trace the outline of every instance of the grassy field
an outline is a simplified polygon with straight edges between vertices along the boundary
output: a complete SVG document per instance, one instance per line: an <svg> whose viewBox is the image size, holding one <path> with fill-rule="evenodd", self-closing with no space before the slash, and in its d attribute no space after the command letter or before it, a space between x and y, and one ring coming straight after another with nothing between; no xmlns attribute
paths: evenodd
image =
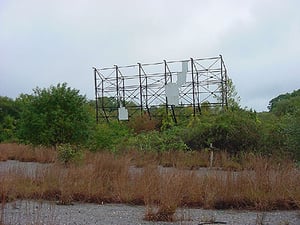
<svg viewBox="0 0 300 225"><path fill-rule="evenodd" d="M300 209L300 172L291 161L274 159L250 154L238 158L233 158L223 152L214 154L213 168L208 168L201 172L199 168L210 166L210 152L177 152L155 153L131 151L117 154L102 152L95 153L85 152L82 161L65 165L57 160L57 154L54 149L38 148L32 148L28 146L13 144L0 144L0 161L13 160L51 163L51 166L36 171L34 176L29 176L20 168L11 169L7 171L0 171L0 191L2 204L17 199L53 200L60 204L70 204L75 201L99 203L116 203L141 204L146 206L145 220L160 220L171 221L175 212L178 207L201 207L209 209L248 209L259 210Z"/></svg>

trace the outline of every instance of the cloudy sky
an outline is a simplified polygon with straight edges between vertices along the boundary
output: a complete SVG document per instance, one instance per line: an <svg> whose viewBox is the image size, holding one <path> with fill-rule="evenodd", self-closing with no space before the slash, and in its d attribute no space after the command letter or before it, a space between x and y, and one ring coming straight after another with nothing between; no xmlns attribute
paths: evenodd
<svg viewBox="0 0 300 225"><path fill-rule="evenodd" d="M79 90L90 99L94 98L93 67L110 67L116 64L121 65L134 64L138 62L156 62L164 60L183 60L191 57L198 58L222 55L228 70L228 74L235 84L242 106L260 111L266 110L269 100L282 93L287 93L300 88L300 1L294 0L135 0L0 0L0 95L14 98L23 93L31 94L34 87L48 87L65 81L70 86Z"/></svg>

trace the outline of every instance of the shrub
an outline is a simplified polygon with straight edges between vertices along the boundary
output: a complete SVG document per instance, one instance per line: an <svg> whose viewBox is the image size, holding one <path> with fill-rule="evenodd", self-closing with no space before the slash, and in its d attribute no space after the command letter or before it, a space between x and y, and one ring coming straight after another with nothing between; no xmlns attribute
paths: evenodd
<svg viewBox="0 0 300 225"><path fill-rule="evenodd" d="M136 116L129 121L128 126L136 133L148 132L149 131L158 130L160 125L160 121L154 118L150 118L148 114L146 113L144 113L144 114Z"/></svg>
<svg viewBox="0 0 300 225"><path fill-rule="evenodd" d="M285 138L285 145L288 152L292 154L297 161L300 161L300 109L293 115L286 115L282 118L283 122L282 128L283 128L282 132Z"/></svg>
<svg viewBox="0 0 300 225"><path fill-rule="evenodd" d="M46 89L35 88L33 95L22 95L18 100L22 107L21 117L18 123L18 132L19 138L25 142L29 142L35 145L55 146L59 144L69 143L74 144L83 144L83 142L87 140L91 126L91 114L88 107L86 97L79 94L79 90L68 88L66 83L56 85Z"/></svg>
<svg viewBox="0 0 300 225"><path fill-rule="evenodd" d="M134 149L145 151L152 151L161 152L168 151L183 150L187 150L188 148L179 135L173 130L169 130L162 132L154 131L146 133L142 133L130 139L128 143L128 147L130 147Z"/></svg>
<svg viewBox="0 0 300 225"><path fill-rule="evenodd" d="M5 141L5 142L10 141L14 141L16 138L15 134L16 124L17 119L19 118L20 108L19 106L14 100L7 97L0 96L0 142Z"/></svg>
<svg viewBox="0 0 300 225"><path fill-rule="evenodd" d="M122 123L117 121L112 121L114 122L99 124L97 125L95 130L91 136L89 140L88 146L92 151L103 150L108 150L113 151L117 150L118 146L119 145L125 141L125 140L131 136L131 131L126 125Z"/></svg>
<svg viewBox="0 0 300 225"><path fill-rule="evenodd" d="M213 119L207 120L201 120L202 118L191 127L189 127L181 134L185 143L192 149L198 150L209 147L211 143L215 147L222 150L226 150L232 153L236 153L245 150L254 150L259 147L260 139L260 134L259 127L257 122L255 113L247 112L240 110L238 111L231 111L223 112L217 115L215 115Z"/></svg>
<svg viewBox="0 0 300 225"><path fill-rule="evenodd" d="M62 144L57 147L58 155L58 160L64 163L65 164L72 162L76 162L76 163L80 162L83 158L83 152L79 147L75 147L69 144Z"/></svg>
<svg viewBox="0 0 300 225"><path fill-rule="evenodd" d="M213 125L205 122L198 122L196 126L196 124L193 125L193 127L189 127L183 130L181 135L185 144L190 148L194 150L198 150L209 147L209 146L211 142L210 131L212 126Z"/></svg>

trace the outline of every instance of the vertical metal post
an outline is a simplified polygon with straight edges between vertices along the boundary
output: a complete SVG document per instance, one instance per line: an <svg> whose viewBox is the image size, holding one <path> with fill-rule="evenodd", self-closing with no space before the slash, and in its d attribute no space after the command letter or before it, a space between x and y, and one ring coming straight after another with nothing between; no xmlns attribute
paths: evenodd
<svg viewBox="0 0 300 225"><path fill-rule="evenodd" d="M165 81L165 85L167 85L167 64L166 60L162 61L164 62L164 71ZM166 114L168 117L168 101L167 96L165 97L166 105L165 103L166 110Z"/></svg>
<svg viewBox="0 0 300 225"><path fill-rule="evenodd" d="M175 113L175 107L176 106L172 105L171 106L172 117L175 124L177 124L177 121Z"/></svg>
<svg viewBox="0 0 300 225"><path fill-rule="evenodd" d="M197 106L199 113L200 115L201 113L201 108L200 101L201 103L200 96L201 98L200 93L200 87L199 78L199 74L197 70L197 67L196 70L196 74L197 78L196 76L197 82L197 87L196 85L197 91Z"/></svg>
<svg viewBox="0 0 300 225"><path fill-rule="evenodd" d="M143 93L142 79L142 75L141 71L142 73L141 63L138 63L139 71L139 82L140 98L140 112L142 116L143 110L143 95L142 91Z"/></svg>
<svg viewBox="0 0 300 225"><path fill-rule="evenodd" d="M123 96L122 106L125 107L125 102L126 104L125 99L125 84L124 77L122 77L122 89L123 87L122 94L123 95L122 98Z"/></svg>
<svg viewBox="0 0 300 225"><path fill-rule="evenodd" d="M225 92L224 86L224 82L223 67L223 62L222 55L218 55L220 56L220 64L221 68L220 66L221 73L220 71L221 75L221 86L222 94L221 92L222 97L222 101L221 103L222 109L224 108L225 98L224 92Z"/></svg>
<svg viewBox="0 0 300 225"><path fill-rule="evenodd" d="M192 57L191 60L191 64L192 80L192 89L193 101L192 99L193 103L193 116L197 115L196 114L195 99L195 86L194 71L194 61Z"/></svg>
<svg viewBox="0 0 300 225"><path fill-rule="evenodd" d="M115 65L115 69L116 79L116 85L117 97L116 95L117 99L117 106L119 109L120 105L119 92L119 76L118 72L119 74L118 67L119 66Z"/></svg>
<svg viewBox="0 0 300 225"><path fill-rule="evenodd" d="M145 105L147 109L148 107L148 96L149 98L148 91L148 78L146 74L145 75Z"/></svg>
<svg viewBox="0 0 300 225"><path fill-rule="evenodd" d="M225 66L224 65L225 75L225 105L228 110L228 83L227 70Z"/></svg>
<svg viewBox="0 0 300 225"><path fill-rule="evenodd" d="M96 106L95 104L96 110L95 109L96 117L96 122L98 125L99 120L98 109L99 111L98 106L98 95L97 80L97 70L98 69L94 68L94 76L95 92L95 102Z"/></svg>
<svg viewBox="0 0 300 225"><path fill-rule="evenodd" d="M105 118L108 124L109 122L109 120L105 109L105 105L104 98L105 100L104 91L104 81L101 77L101 83L102 93L101 100L102 98L101 104L102 110L104 114Z"/></svg>
<svg viewBox="0 0 300 225"><path fill-rule="evenodd" d="M146 74L145 76L145 83L146 81L145 88L145 93L146 91L145 96L145 104L148 114L148 115L151 120L151 116L148 103L148 96L149 98L148 89L148 78Z"/></svg>

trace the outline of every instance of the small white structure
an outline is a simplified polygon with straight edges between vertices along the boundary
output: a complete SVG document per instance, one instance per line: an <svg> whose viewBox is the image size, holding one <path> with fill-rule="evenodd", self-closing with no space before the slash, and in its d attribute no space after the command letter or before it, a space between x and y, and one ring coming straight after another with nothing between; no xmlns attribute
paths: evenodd
<svg viewBox="0 0 300 225"><path fill-rule="evenodd" d="M177 83L178 87L179 87L185 84L186 82L186 74L185 74L182 72L178 72L177 75Z"/></svg>
<svg viewBox="0 0 300 225"><path fill-rule="evenodd" d="M178 72L177 75L177 83L178 87L179 87L185 84L186 82L186 78L188 70L188 61L183 61L182 64L182 72Z"/></svg>
<svg viewBox="0 0 300 225"><path fill-rule="evenodd" d="M182 64L182 73L185 73L185 75L188 71L188 61L183 61Z"/></svg>
<svg viewBox="0 0 300 225"><path fill-rule="evenodd" d="M121 120L128 120L128 111L125 107L121 106L123 107L118 108L118 119Z"/></svg>
<svg viewBox="0 0 300 225"><path fill-rule="evenodd" d="M177 84L175 83L169 83L165 85L165 91L168 103L168 105L173 105L178 106L179 104L179 88Z"/></svg>

